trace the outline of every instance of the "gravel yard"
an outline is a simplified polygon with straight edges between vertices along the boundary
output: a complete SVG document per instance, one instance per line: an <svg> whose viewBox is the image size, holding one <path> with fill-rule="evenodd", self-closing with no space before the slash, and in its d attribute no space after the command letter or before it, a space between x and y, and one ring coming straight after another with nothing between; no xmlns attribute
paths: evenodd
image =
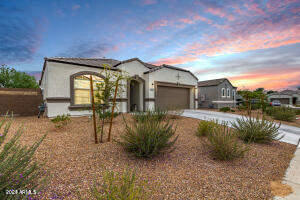
<svg viewBox="0 0 300 200"><path fill-rule="evenodd" d="M31 144L48 131L47 137L38 149L36 156L39 161L47 161L45 168L52 176L46 189L42 194L43 199L77 199L77 190L81 193L83 199L89 199L88 189L96 181L100 182L103 170L122 171L126 166L136 169L140 179L149 181L154 199L268 199L272 197L270 186L271 181L281 180L289 164L295 150L295 146L277 141L270 144L251 144L251 149L244 158L226 162L216 160L210 155L209 150L202 145L203 138L198 138L195 134L199 120L182 117L173 121L177 124L177 133L179 137L172 152L164 154L149 160L135 158L126 152L114 142L106 142L102 144L94 144L92 120L87 117L72 118L70 124L63 130L56 130L50 120L46 118L38 119L34 117L21 117L15 119L10 131L11 133L24 123L26 129L21 139L21 144ZM122 116L118 116L115 120L112 135L112 139L117 139L122 132L124 127ZM129 120L129 115L124 116Z"/></svg>

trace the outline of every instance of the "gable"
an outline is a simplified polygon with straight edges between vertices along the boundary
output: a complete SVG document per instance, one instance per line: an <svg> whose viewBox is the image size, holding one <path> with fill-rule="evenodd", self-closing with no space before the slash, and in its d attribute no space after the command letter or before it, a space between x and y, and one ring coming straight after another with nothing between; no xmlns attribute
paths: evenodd
<svg viewBox="0 0 300 200"><path fill-rule="evenodd" d="M118 64L118 68L122 70L122 71L126 71L130 75L138 75L142 77L144 73L144 72L149 71L149 68L148 68L142 63L137 60L133 60L133 61L122 63L119 65Z"/></svg>

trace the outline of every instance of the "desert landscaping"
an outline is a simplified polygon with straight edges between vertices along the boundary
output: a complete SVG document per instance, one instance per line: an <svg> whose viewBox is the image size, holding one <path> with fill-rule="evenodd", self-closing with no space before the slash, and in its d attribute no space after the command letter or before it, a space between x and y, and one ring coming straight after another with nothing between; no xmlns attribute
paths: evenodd
<svg viewBox="0 0 300 200"><path fill-rule="evenodd" d="M271 181L281 181L297 146L276 141L267 144L250 143L250 149L244 157L228 161L220 161L210 154L211 149L207 148L202 141L206 138L196 137L197 126L200 120L182 117L171 120L177 125L175 135L179 137L171 151L151 158L138 158L128 153L115 142L94 143L92 120L87 117L73 117L68 125L60 129L55 128L49 118L23 117L16 117L7 136L9 139L23 123L25 130L20 139L21 145L31 145L47 132L47 136L36 152L36 159L41 162L47 161L44 168L50 175L49 181L45 188L39 195L39 199L78 199L78 192L82 199L90 199L90 187L95 183L101 183L104 171L120 172L126 168L135 169L139 181L148 181L148 192L152 199L270 199L273 195L270 186ZM124 124L122 114L113 121L112 139L117 141L124 130ZM130 114L124 114L126 121L132 121Z"/></svg>

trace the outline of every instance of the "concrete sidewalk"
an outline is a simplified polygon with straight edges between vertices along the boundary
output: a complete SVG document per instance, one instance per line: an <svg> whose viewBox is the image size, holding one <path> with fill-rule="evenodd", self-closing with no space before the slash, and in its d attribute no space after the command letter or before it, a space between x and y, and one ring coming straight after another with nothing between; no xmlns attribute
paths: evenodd
<svg viewBox="0 0 300 200"><path fill-rule="evenodd" d="M242 116L240 115L228 113L224 113L212 111L204 110L185 110L182 114L182 116L204 120L217 120L220 122L224 121L228 122L229 127L233 121L234 123L238 118L242 118ZM291 144L298 145L300 137L300 128L283 124L281 124L281 126L279 130L279 133L285 136L279 141L285 142Z"/></svg>
<svg viewBox="0 0 300 200"><path fill-rule="evenodd" d="M277 196L273 198L276 200L299 200L300 198L300 148L299 144L295 152L294 158L291 160L290 165L286 172L285 176L283 179L282 183L285 184L286 184L292 187L293 191L294 192L289 195L284 197L279 197Z"/></svg>

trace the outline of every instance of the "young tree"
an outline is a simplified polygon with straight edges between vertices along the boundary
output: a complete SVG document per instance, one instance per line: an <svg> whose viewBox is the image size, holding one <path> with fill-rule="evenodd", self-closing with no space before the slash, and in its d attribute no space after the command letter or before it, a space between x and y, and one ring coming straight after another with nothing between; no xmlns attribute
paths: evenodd
<svg viewBox="0 0 300 200"><path fill-rule="evenodd" d="M13 68L11 68L5 65L2 65L0 68L0 87L9 88L35 88L33 89L39 88L34 76L31 76L27 74L24 72L19 72L17 71Z"/></svg>
<svg viewBox="0 0 300 200"><path fill-rule="evenodd" d="M121 81L128 80L129 76L124 72L118 71L112 71L110 66L106 65L103 65L104 69L99 73L102 75L103 82L97 83L96 88L97 86L97 90L95 94L96 99L95 104L95 110L99 118L100 125L99 125L97 129L100 134L100 142L103 142L103 137L104 123L105 117L108 115L105 113L109 112L111 116L110 125L110 129L108 130L111 130L112 119L114 115L115 102L116 96L120 94L124 89L126 85ZM108 140L110 140L110 133L109 131ZM111 102L112 98L113 96L113 102Z"/></svg>

